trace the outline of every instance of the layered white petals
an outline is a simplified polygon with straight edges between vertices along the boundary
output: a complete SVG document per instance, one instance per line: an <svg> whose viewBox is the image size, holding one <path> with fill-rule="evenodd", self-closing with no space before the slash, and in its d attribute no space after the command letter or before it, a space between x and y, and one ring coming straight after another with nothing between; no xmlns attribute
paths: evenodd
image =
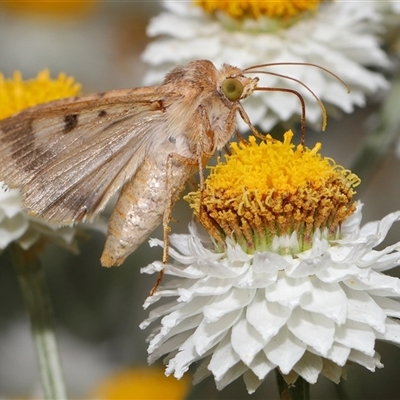
<svg viewBox="0 0 400 400"><path fill-rule="evenodd" d="M400 264L398 244L377 251L372 248L382 242L393 223L400 219L400 213L392 213L380 221L367 224L360 228L361 205L353 216L343 224L344 237L329 244L322 234L316 235L312 249L292 256L266 252L249 255L227 239L227 252L217 253L212 251L213 245L209 238L200 239L200 234L191 226L191 235L172 235L171 241L176 248L170 252L177 261L176 265L165 265L165 274L173 276L155 294L146 300L145 308L165 297L172 297L172 301L152 310L148 319L141 324L142 329L156 321L162 322L150 338L149 351L151 362L166 354L166 373L181 377L193 362L202 361L194 377L197 383L212 373L219 390L242 375L250 393L254 391L269 372L277 367L285 375L295 373L314 384L321 373L337 383L348 360L357 363L372 371L383 366L375 349L376 339L400 344L400 324L392 318L400 318L400 279L382 274L381 267L384 262L386 270ZM163 266L159 263L153 263L141 272L155 273Z"/></svg>
<svg viewBox="0 0 400 400"><path fill-rule="evenodd" d="M236 23L221 15L217 17L208 15L191 2L177 2L163 1L165 11L151 20L147 30L150 37L160 36L147 46L142 58L151 66L145 76L144 84L160 84L167 72L174 66L184 64L196 59L209 59L218 67L225 63L244 68L254 65L277 62L299 62L314 63L325 67L342 78L352 90L347 96L344 86L332 76L316 68L300 66L294 67L285 66L271 71L293 76L311 88L329 109L338 108L345 112L352 112L355 106L364 106L367 96L388 87L387 82L382 74L369 69L369 67L385 69L390 65L387 55L380 47L380 34L384 33L385 19L374 2L365 3L362 7L357 3L347 1L322 3L317 12L311 16L299 20L289 27L277 29L275 23L271 29L271 21L266 18L257 21L247 20L239 27ZM243 103L253 125L259 124L264 131L269 131L278 121L286 121L294 115L301 114L298 97L275 91L266 93L255 93ZM260 75L260 86L269 87L291 87L302 92L307 105L307 123L320 124L321 116L319 106L313 97L300 86L279 77Z"/></svg>

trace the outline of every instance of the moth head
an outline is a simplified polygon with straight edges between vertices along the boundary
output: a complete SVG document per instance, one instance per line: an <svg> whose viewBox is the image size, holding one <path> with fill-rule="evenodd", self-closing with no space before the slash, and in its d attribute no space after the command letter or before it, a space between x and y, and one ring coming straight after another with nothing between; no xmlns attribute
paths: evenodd
<svg viewBox="0 0 400 400"><path fill-rule="evenodd" d="M219 82L220 80L219 89L228 100L232 102L236 102L245 98L249 96L255 89L259 80L257 77L251 78L247 77L243 74L241 69L225 64L220 71Z"/></svg>
<svg viewBox="0 0 400 400"><path fill-rule="evenodd" d="M238 101L247 97L252 93L257 85L259 78L249 78L242 76L236 77L230 77L226 78L222 81L221 88L222 91L227 98L229 100L233 102Z"/></svg>

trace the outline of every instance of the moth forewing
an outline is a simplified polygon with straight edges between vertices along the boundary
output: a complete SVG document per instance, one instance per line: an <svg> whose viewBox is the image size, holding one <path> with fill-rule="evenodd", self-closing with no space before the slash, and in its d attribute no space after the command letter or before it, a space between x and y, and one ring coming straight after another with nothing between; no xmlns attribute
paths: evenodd
<svg viewBox="0 0 400 400"><path fill-rule="evenodd" d="M24 111L10 118L0 122L0 158L0 177L13 187L21 187L24 206L31 213L58 223L69 223L91 218L101 211L109 197L118 190L124 182L132 177L153 144L151 136L146 133L162 119L163 111L159 104L159 98L155 99L152 95L135 95L125 92L119 97L114 93L80 98L50 103Z"/></svg>

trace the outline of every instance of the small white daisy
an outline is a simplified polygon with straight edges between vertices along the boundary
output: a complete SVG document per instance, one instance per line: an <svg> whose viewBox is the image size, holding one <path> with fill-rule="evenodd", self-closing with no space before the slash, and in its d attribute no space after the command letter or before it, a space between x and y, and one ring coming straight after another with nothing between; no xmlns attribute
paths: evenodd
<svg viewBox="0 0 400 400"><path fill-rule="evenodd" d="M160 324L149 338L149 363L165 355L166 374L180 378L194 362L199 364L194 376L194 384L212 374L219 390L243 375L248 392L253 393L272 370L277 368L289 385L300 376L309 383L315 383L320 374L337 383L345 372L348 363L357 363L372 371L383 366L375 349L376 339L400 345L400 325L397 320L400 316L400 280L382 273L400 264L400 242L378 250L373 249L382 243L393 223L400 220L400 212L391 213L380 221L368 223L361 227L361 207L352 201L353 189L359 182L355 175L318 154L319 144L312 150L291 144L291 135L286 133L284 143L269 138L258 146L252 138L249 145L233 147L226 164L217 166L206 181L201 196L202 208L200 212L200 192L191 193L188 198L196 216L213 238L199 232L194 224L189 225L190 234L171 235L170 255L176 263L165 265L157 261L144 269L144 273L156 273L164 268L165 274L174 277L145 301L145 308L163 299L173 299L151 311L148 319L141 324L142 329L157 320ZM150 245L163 245L159 240L153 240Z"/></svg>
<svg viewBox="0 0 400 400"><path fill-rule="evenodd" d="M316 1L300 2L294 1L252 2L246 1L228 2L206 1L163 1L165 11L151 20L148 30L149 37L161 36L150 43L143 54L143 60L151 65L144 79L144 84L159 84L167 71L178 64L185 64L194 59L209 59L218 67L224 63L241 67L274 62L301 62L314 63L325 67L342 78L352 88L349 96L343 96L343 87L337 80L317 69L309 67L281 67L270 70L293 76L312 88L316 94L333 113L336 108L351 113L355 106L363 106L368 95L375 94L389 85L383 75L367 68L387 68L390 64L387 55L380 47L380 35L384 27L382 17L371 2L362 3L346 1L320 3ZM269 131L278 121L286 121L294 115L300 115L300 108L297 97L282 92L254 93L246 102L245 106L253 124L259 124L264 131ZM302 92L307 103L307 122L318 125L320 117L319 109L308 93L303 93L302 88L278 77L263 77L260 82L261 86L276 87L292 87Z"/></svg>
<svg viewBox="0 0 400 400"><path fill-rule="evenodd" d="M22 197L19 189L8 189L4 183L0 182L0 251L4 249L13 242L17 243L23 250L27 250L42 238L73 251L77 252L77 245L76 240L77 228L69 227L68 226L60 227L54 224L47 223L42 219L32 217L22 210Z"/></svg>

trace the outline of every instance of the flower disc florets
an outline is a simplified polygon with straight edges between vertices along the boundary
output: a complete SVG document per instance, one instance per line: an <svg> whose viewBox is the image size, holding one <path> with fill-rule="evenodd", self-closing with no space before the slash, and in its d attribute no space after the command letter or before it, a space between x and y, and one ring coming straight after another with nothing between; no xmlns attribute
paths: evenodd
<svg viewBox="0 0 400 400"><path fill-rule="evenodd" d="M320 2L319 0L302 0L264 1L245 1L247 0L230 1L200 0L195 0L194 3L202 8L206 13L223 13L232 18L238 19L247 18L245 17L257 19L262 17L288 19L295 17L298 15L307 11L315 11L317 8Z"/></svg>
<svg viewBox="0 0 400 400"><path fill-rule="evenodd" d="M289 131L284 135L285 139L281 142L268 137L258 145L254 137L249 137L249 142L241 145L232 144L232 153L224 164L219 164L211 170L210 176L206 179L203 190L191 193L186 197L199 221L223 248L227 237L231 238L247 252L272 250L291 254L311 248L313 234L318 230L328 239L333 240L339 237L341 224L354 212L356 206L352 199L355 187L360 183L358 177L337 164L331 159L322 157L318 152L322 145L318 144L311 150L300 145L296 147L290 142L294 134Z"/></svg>

